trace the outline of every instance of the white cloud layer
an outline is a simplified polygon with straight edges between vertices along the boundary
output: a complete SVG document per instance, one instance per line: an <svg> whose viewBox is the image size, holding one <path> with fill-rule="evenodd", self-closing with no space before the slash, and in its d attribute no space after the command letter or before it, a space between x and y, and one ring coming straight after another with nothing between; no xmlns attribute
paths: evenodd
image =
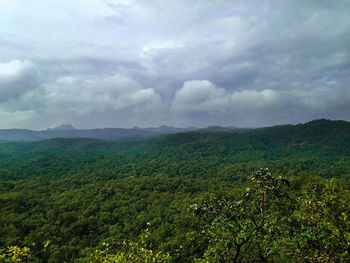
<svg viewBox="0 0 350 263"><path fill-rule="evenodd" d="M205 112L235 112L246 111L263 110L266 108L270 108L279 103L279 98L277 92L273 90L267 89L260 91L252 90L230 91L220 88L215 87L214 84L207 80L202 80L200 81L196 80L194 81L188 81L184 83L183 87L176 92L175 97L172 107L173 111L186 111L190 112L194 111Z"/></svg>

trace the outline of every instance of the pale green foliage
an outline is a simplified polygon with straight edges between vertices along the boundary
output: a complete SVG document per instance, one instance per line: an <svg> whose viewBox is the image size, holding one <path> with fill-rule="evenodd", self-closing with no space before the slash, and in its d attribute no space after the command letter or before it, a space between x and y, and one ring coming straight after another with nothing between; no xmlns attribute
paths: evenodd
<svg viewBox="0 0 350 263"><path fill-rule="evenodd" d="M21 248L17 246L10 246L4 249L0 249L0 262L2 263L6 262L10 263L25 262L30 262L31 252L29 248L25 247Z"/></svg>
<svg viewBox="0 0 350 263"><path fill-rule="evenodd" d="M156 252L152 250L147 244L147 240L149 236L149 229L146 229L140 236L139 240L135 242L131 241L126 241L119 243L117 247L112 246L108 244L104 243L104 250L96 250L91 256L91 262L118 263L166 263L170 262L170 256L168 253Z"/></svg>
<svg viewBox="0 0 350 263"><path fill-rule="evenodd" d="M295 250L300 257L310 262L349 262L350 254L350 240L349 201L346 197L347 195L346 191L337 185L334 180L326 180L310 185L306 190L306 192L300 200L301 206L300 213L298 213L298 218L300 222L300 227L298 230L298 245Z"/></svg>

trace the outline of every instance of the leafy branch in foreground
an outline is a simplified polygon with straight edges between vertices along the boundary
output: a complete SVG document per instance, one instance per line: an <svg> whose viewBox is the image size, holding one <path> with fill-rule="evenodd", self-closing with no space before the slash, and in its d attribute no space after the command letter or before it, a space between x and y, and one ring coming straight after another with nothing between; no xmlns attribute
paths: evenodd
<svg viewBox="0 0 350 263"><path fill-rule="evenodd" d="M339 193L345 193L332 180L325 180L309 185L301 196L294 198L290 180L282 176L273 175L268 169L260 169L250 178L251 182L244 195L238 200L230 201L224 198L214 198L199 204L192 205L193 213L203 221L202 235L208 244L203 256L194 261L200 263L209 262L328 262L345 262L349 256L350 228L348 217L349 213L349 202Z"/></svg>

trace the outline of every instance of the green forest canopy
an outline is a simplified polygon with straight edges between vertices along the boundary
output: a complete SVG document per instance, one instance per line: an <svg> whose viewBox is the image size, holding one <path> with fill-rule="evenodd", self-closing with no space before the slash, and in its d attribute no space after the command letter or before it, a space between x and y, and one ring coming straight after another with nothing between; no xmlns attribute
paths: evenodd
<svg viewBox="0 0 350 263"><path fill-rule="evenodd" d="M194 132L169 135L148 139L129 139L110 142L86 138L74 139L54 139L36 142L0 142L0 244L2 259L5 263L16 250L23 261L38 262L83 262L96 261L119 262L121 257L139 257L140 263L155 259L159 262L345 262L349 256L349 227L350 123L341 121L320 120L300 125L277 126L239 133L211 132ZM26 259L28 252L20 249L30 249L30 259ZM259 169L267 166L271 170Z"/></svg>

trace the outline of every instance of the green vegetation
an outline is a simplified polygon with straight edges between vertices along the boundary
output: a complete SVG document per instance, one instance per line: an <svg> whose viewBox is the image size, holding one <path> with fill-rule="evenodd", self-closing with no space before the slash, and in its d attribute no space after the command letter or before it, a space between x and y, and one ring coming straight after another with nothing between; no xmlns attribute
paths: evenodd
<svg viewBox="0 0 350 263"><path fill-rule="evenodd" d="M9 246L9 247L2 249L0 249L0 262L7 262L11 263L22 262L30 262L31 254L31 253L30 249L26 247L22 248L20 248L17 246Z"/></svg>
<svg viewBox="0 0 350 263"><path fill-rule="evenodd" d="M121 262L150 263L164 263L171 262L171 258L169 253L165 253L160 252L156 253L150 249L145 247L149 246L146 242L149 235L148 228L140 236L140 240L136 242L131 241L119 243L119 251L118 249L113 253L113 246L104 243L103 245L105 246L103 250L97 250L90 256L89 261L96 262Z"/></svg>
<svg viewBox="0 0 350 263"><path fill-rule="evenodd" d="M280 126L239 133L195 132L169 135L148 139L132 139L109 142L92 139L55 139L37 142L0 142L0 262L13 262L9 258L16 250L24 262L123 262L346 262L350 252L349 200L350 158L350 126L348 122L320 120L297 126ZM270 166L270 170L261 169Z"/></svg>
<svg viewBox="0 0 350 263"><path fill-rule="evenodd" d="M202 233L207 239L209 244L204 253L203 257L194 262L346 262L350 254L350 224L348 219L349 211L349 195L343 197L340 193L347 193L343 189L336 185L333 180L322 180L316 183L310 183L304 191L296 191L294 183L282 176L275 176L266 169L260 169L251 178L252 182L246 190L246 194L237 200L229 201L225 199L210 199L199 206L193 205L195 214L205 221Z"/></svg>

